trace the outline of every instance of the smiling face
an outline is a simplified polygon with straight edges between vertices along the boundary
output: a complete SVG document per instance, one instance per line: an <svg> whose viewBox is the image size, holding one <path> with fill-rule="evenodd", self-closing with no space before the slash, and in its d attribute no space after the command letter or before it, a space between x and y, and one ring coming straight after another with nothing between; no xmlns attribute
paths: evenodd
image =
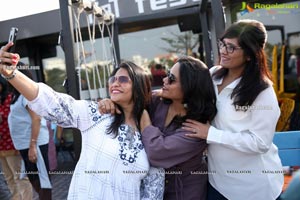
<svg viewBox="0 0 300 200"><path fill-rule="evenodd" d="M168 76L163 79L164 84L162 90L162 97L167 99L171 99L173 102L176 101L182 102L183 98L183 94L181 86L180 77L180 64L178 63L176 63L170 70L168 74Z"/></svg>
<svg viewBox="0 0 300 200"><path fill-rule="evenodd" d="M225 68L231 69L244 68L245 66L246 61L246 57L244 54L244 50L239 46L237 38L224 38L223 41L224 46L219 48L221 58L220 61L220 65L224 67ZM232 53L229 52L229 50L227 51L225 46L227 46L227 49L233 48L234 49Z"/></svg>
<svg viewBox="0 0 300 200"><path fill-rule="evenodd" d="M120 68L116 73L114 76L115 78L111 79L113 80L113 82L109 82L109 91L111 98L112 101L123 107L134 104L133 103L132 96L132 82L129 77L129 75L126 69L122 68Z"/></svg>

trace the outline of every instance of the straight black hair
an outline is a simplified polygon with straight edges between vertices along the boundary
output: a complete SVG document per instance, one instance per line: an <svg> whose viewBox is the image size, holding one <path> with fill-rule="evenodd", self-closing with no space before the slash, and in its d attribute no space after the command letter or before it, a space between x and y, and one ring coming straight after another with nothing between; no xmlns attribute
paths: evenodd
<svg viewBox="0 0 300 200"><path fill-rule="evenodd" d="M247 61L239 83L234 89L230 97L235 100L233 100L233 104L236 108L241 107L246 107L251 106L254 101L261 91L269 87L271 79L271 75L267 66L267 61L266 56L264 52L264 48L267 38L267 33L265 27L261 22L254 20L240 20L232 25L228 28L220 39L222 40L225 38L237 38L239 46L244 50L244 56L249 57L249 61ZM228 69L222 68L213 74L213 78L219 79L223 77L228 73Z"/></svg>

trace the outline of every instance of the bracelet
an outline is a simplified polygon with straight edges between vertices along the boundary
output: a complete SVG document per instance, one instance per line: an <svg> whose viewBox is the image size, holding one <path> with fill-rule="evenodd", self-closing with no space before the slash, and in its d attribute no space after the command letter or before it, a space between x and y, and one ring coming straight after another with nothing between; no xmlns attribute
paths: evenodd
<svg viewBox="0 0 300 200"><path fill-rule="evenodd" d="M35 139L31 139L31 142L37 142L37 140Z"/></svg>
<svg viewBox="0 0 300 200"><path fill-rule="evenodd" d="M15 69L11 75L7 77L2 74L1 75L4 79L9 80L13 79L16 75L16 72Z"/></svg>

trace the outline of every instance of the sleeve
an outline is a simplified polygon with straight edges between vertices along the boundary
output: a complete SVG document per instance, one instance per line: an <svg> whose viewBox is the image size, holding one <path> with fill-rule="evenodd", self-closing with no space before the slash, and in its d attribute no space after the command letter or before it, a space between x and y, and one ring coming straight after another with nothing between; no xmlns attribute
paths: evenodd
<svg viewBox="0 0 300 200"><path fill-rule="evenodd" d="M207 145L205 140L202 140L193 138L189 138L184 135L188 132L181 129L177 129L177 131L171 135L165 136L163 134L158 128L151 125L145 128L142 134L142 140L151 165L158 167L167 168L174 166L190 159L198 155L201 156Z"/></svg>
<svg viewBox="0 0 300 200"><path fill-rule="evenodd" d="M150 167L148 174L142 179L141 184L140 191L141 189L141 200L163 200L164 193L164 189L165 175L164 169L160 168L156 168L151 166Z"/></svg>
<svg viewBox="0 0 300 200"><path fill-rule="evenodd" d="M38 83L39 85L39 90L38 95L33 101L28 101L28 105L30 109L31 109L39 115L43 117L47 120L52 122L62 127L72 127L77 128L81 130L85 130L91 126L91 122L88 108L92 106L87 104L89 102L82 100L76 100L72 97L66 94L62 93L55 92L52 88L42 83ZM91 109L98 110L96 107Z"/></svg>
<svg viewBox="0 0 300 200"><path fill-rule="evenodd" d="M22 95L20 95L19 98L23 98L21 100L23 101L21 103L24 108L26 108L26 107L28 104L28 102L26 98Z"/></svg>
<svg viewBox="0 0 300 200"><path fill-rule="evenodd" d="M250 122L246 124L248 127L239 132L232 132L225 130L221 130L216 128L212 126L209 128L207 140L208 144L221 144L238 151L251 154L266 153L269 149L272 144L276 126L278 119L280 115L280 111L275 93L272 87L270 86L260 93L250 108Z"/></svg>

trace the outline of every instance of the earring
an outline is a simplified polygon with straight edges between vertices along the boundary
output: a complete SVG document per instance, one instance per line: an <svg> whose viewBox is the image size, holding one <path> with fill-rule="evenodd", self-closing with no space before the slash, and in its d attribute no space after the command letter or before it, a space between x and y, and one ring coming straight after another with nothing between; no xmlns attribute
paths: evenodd
<svg viewBox="0 0 300 200"><path fill-rule="evenodd" d="M183 105L186 110L188 107L187 103L184 103Z"/></svg>

